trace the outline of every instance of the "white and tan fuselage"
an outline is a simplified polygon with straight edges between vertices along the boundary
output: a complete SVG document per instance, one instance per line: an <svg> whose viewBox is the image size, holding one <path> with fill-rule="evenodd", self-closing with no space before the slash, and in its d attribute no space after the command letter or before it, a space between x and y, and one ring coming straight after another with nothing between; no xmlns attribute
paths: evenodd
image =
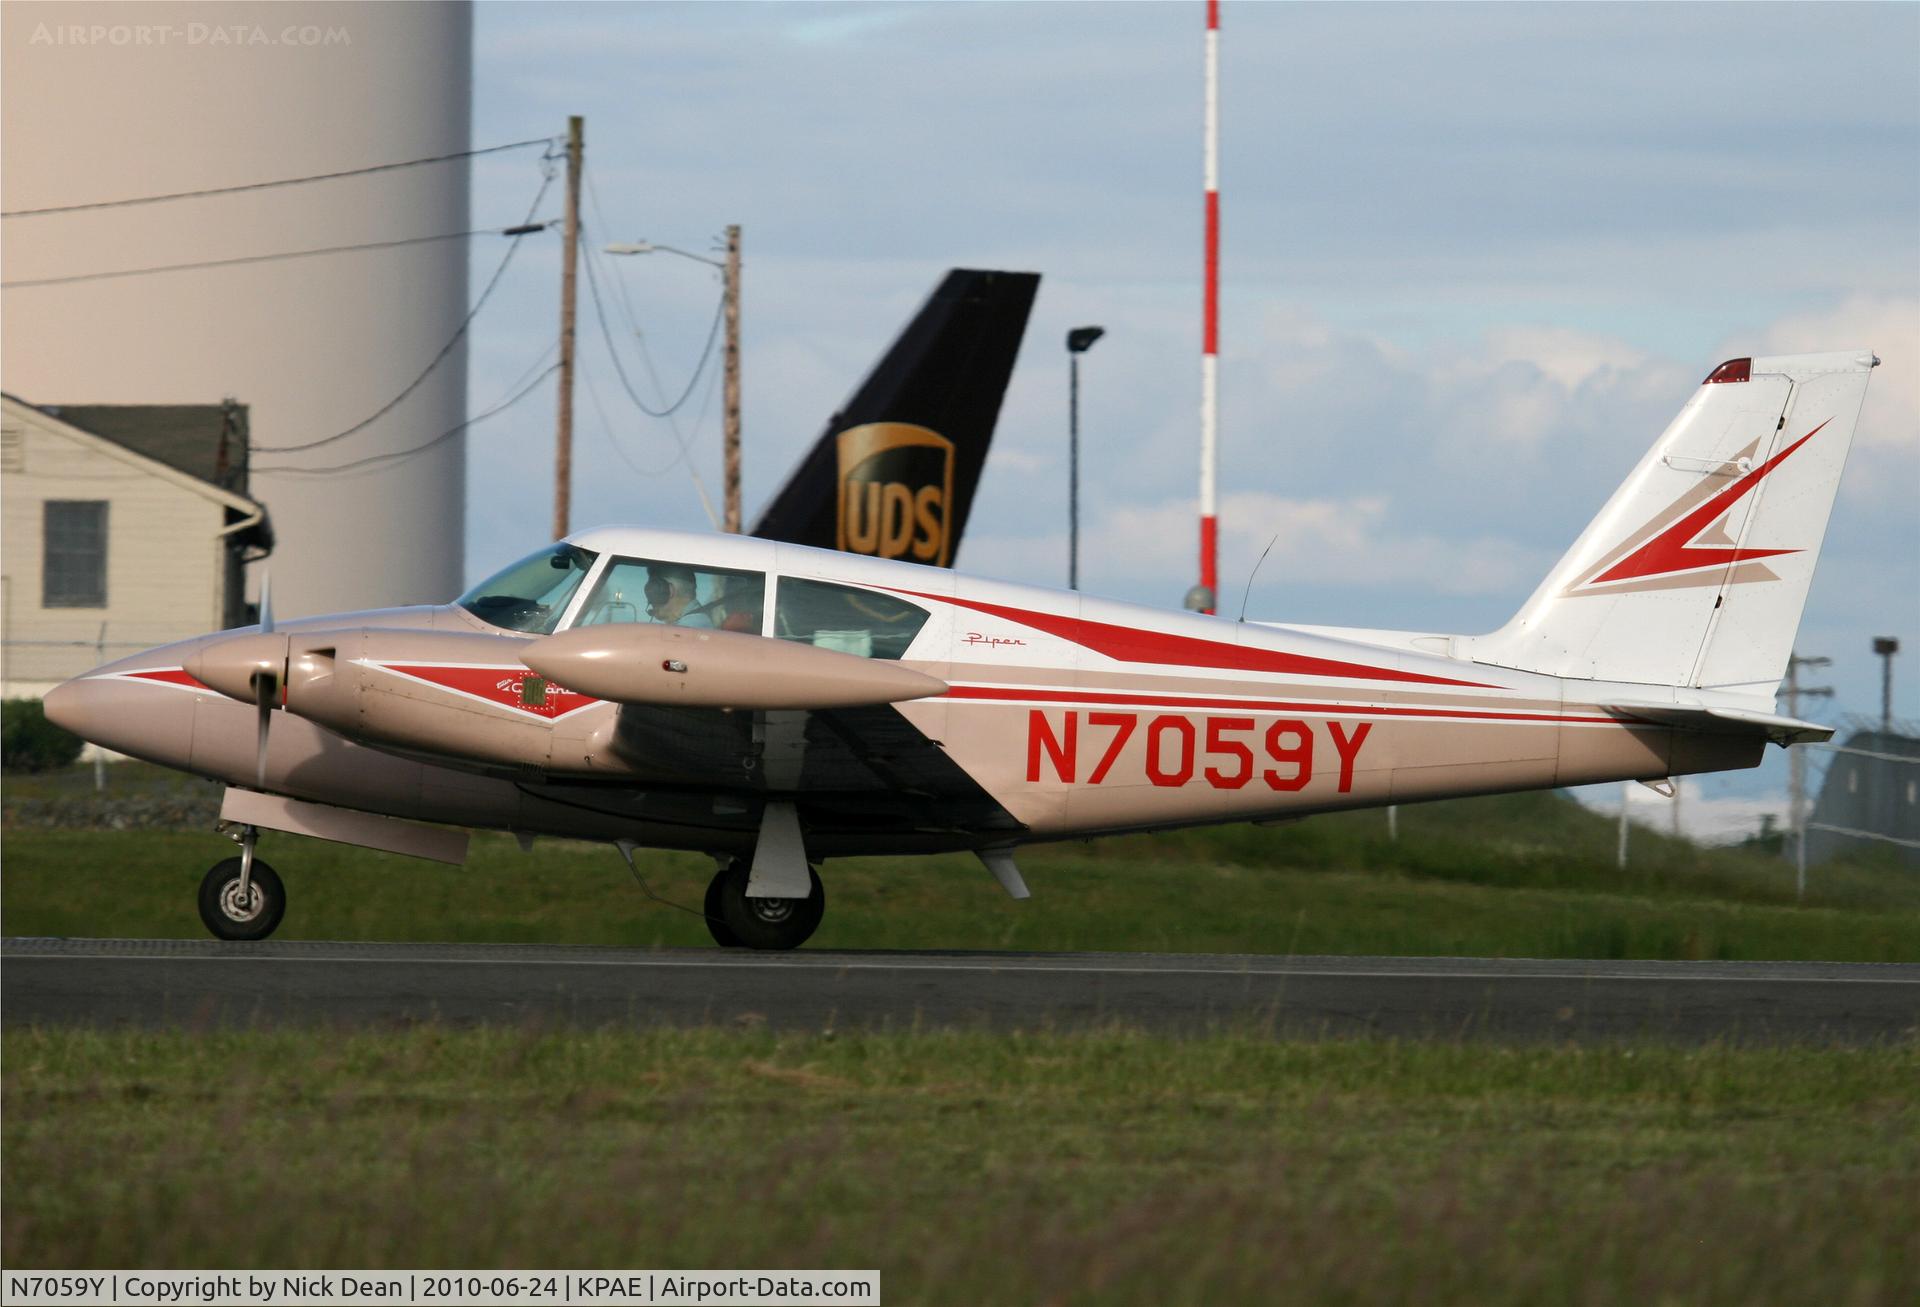
<svg viewBox="0 0 1920 1307"><path fill-rule="evenodd" d="M273 725L263 782L269 791L300 800L456 825L724 852L752 848L760 806L773 797L798 802L811 857L989 846L1207 823L1277 819L1342 808L1754 766L1765 737L1675 728L1612 706L1645 698L1646 689L1503 669L1420 649L1417 637L1363 639L1137 607L1059 591L960 577L949 571L735 538L609 528L575 537L602 557L673 558L765 573L773 590L763 660L782 651L770 618L783 580L825 578L912 601L931 615L897 665L935 678L940 692L885 707L1005 813L985 825L936 786L917 804L900 799L912 789L875 744L825 781L809 773L808 756L833 744L806 711L666 710L660 720L696 723L676 734L632 733L634 709L549 684L529 703L522 655L531 642L454 606L341 615L285 625L295 651L323 643L333 660L325 703L295 680ZM108 665L66 689L68 714L85 694L85 735L115 749L245 788L257 785L255 711L186 671L220 634Z"/></svg>

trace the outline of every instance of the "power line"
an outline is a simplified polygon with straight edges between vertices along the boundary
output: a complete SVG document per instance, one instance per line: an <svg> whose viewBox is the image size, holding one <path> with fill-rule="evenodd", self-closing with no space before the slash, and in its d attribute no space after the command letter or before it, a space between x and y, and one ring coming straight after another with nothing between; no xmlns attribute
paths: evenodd
<svg viewBox="0 0 1920 1307"><path fill-rule="evenodd" d="M621 315L626 326L637 339L644 339L628 293L628 280L617 267L609 266L609 277L618 292ZM598 194L594 173L583 169L585 182L596 220L604 232L612 232L612 225L607 219ZM604 252L590 245L599 257L605 257ZM656 390L664 394L664 388L659 386L656 378Z"/></svg>
<svg viewBox="0 0 1920 1307"><path fill-rule="evenodd" d="M0 218L26 217L133 206L187 199L200 198L306 184L402 169L542 145L551 145L555 137L542 137L506 144L333 172L230 186L94 202L0 212Z"/></svg>
<svg viewBox="0 0 1920 1307"><path fill-rule="evenodd" d="M0 289L14 290L175 272L247 265L352 252L395 248L469 238L484 235L524 235L531 229L525 224L510 228L487 228L435 235L213 260L15 281L0 283Z"/></svg>
<svg viewBox="0 0 1920 1307"><path fill-rule="evenodd" d="M452 336L423 369L407 386L374 413L352 426L336 434L304 443L285 446L253 445L252 453L280 454L301 452L321 447L346 438L366 428L391 411L413 393L448 356L464 337L472 323L489 299L508 268L526 231L512 236L508 249L480 295ZM523 227L528 226L552 183L553 175L547 172L530 206Z"/></svg>
<svg viewBox="0 0 1920 1307"><path fill-rule="evenodd" d="M557 353L559 346L557 336L538 357L523 371L507 389L511 391L516 389L536 371L545 365L549 359Z"/></svg>
<svg viewBox="0 0 1920 1307"><path fill-rule="evenodd" d="M692 395L702 374L713 355L724 313L725 295L719 297L703 353L681 395L663 410L656 410L640 399L625 371L613 346L613 338L606 319L593 258L584 260L596 316L623 387L634 404L651 417L664 418L677 411Z"/></svg>
<svg viewBox="0 0 1920 1307"><path fill-rule="evenodd" d="M381 466L393 465L431 450L465 430L509 409L529 394L547 377L558 371L559 363L554 363L540 372L522 388L494 406L461 422L420 445L408 449L369 456L339 464L323 467L266 466L252 468L254 472L287 475L329 476Z"/></svg>
<svg viewBox="0 0 1920 1307"><path fill-rule="evenodd" d="M638 476L650 479L671 471L673 467L685 461L702 507L714 528L719 530L720 520L713 507L711 498L694 462L688 458L684 447L670 462L652 473L637 464L614 433L613 427L598 396L591 371L584 356L581 361L581 373L591 404L599 420L603 437L626 466Z"/></svg>

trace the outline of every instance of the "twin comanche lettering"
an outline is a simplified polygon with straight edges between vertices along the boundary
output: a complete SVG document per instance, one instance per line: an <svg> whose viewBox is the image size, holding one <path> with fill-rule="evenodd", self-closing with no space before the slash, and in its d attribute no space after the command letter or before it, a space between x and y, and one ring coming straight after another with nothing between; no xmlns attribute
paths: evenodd
<svg viewBox="0 0 1920 1307"><path fill-rule="evenodd" d="M1198 727L1193 718L1173 713L1150 717L1142 731L1140 714L1102 711L1085 712L1084 750L1081 711L1066 710L1057 729L1048 712L1036 709L1029 713L1026 780L1033 784L1043 780L1043 766L1055 780L1072 784L1083 776L1082 759L1093 764L1083 777L1086 785L1102 785L1137 734L1143 739L1145 777L1155 786L1177 788L1199 779L1215 789L1240 790L1258 779L1272 790L1290 792L1304 789L1315 775L1315 733L1307 721L1282 717L1260 729L1252 716L1206 716ZM1357 758L1373 724L1348 725L1330 719L1324 723L1338 762L1338 793L1351 792ZM1255 746L1262 748L1264 758L1256 757Z"/></svg>

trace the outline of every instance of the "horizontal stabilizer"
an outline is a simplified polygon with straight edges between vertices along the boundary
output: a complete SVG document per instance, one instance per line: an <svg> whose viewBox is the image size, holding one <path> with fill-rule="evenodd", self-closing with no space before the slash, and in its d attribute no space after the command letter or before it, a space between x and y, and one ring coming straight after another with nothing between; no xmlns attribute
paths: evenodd
<svg viewBox="0 0 1920 1307"><path fill-rule="evenodd" d="M1792 744L1824 742L1834 736L1833 728L1782 715L1734 707L1639 703L1617 703L1603 706L1607 712L1678 728L1724 734L1764 733L1771 741L1784 747Z"/></svg>

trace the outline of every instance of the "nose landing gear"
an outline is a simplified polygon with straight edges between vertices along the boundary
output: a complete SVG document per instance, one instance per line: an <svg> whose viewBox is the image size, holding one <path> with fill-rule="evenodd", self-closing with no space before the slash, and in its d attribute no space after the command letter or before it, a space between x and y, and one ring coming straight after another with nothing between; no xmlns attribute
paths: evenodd
<svg viewBox="0 0 1920 1307"><path fill-rule="evenodd" d="M233 941L261 940L273 934L284 916L287 901L284 887L273 867L254 856L259 831L247 825L229 833L241 846L241 855L220 861L205 874L197 897L200 917L214 937Z"/></svg>

